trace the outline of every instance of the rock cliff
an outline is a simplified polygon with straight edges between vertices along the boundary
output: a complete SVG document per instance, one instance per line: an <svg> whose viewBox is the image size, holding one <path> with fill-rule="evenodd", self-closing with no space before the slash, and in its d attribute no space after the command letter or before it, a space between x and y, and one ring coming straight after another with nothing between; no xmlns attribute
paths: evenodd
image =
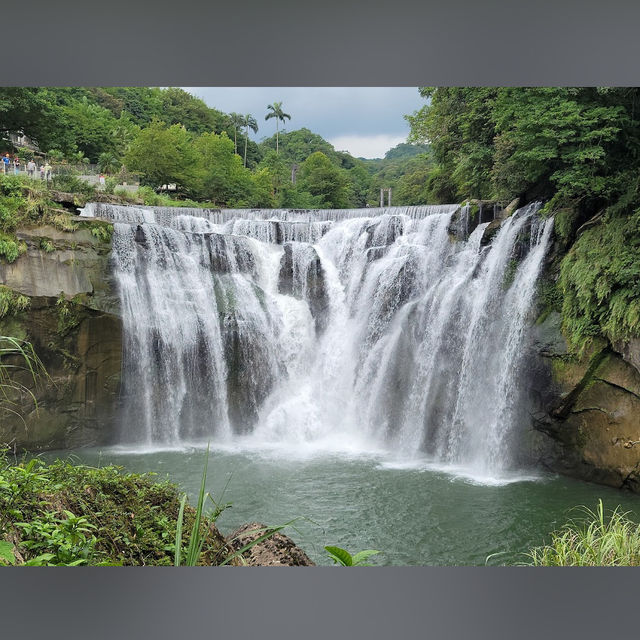
<svg viewBox="0 0 640 640"><path fill-rule="evenodd" d="M30 341L49 374L35 385L27 371L20 371L16 378L33 391L37 405L29 394L13 394L11 410L3 412L0 433L0 442L17 449L40 450L99 444L110 441L116 420L121 363L122 335L118 306L109 268L110 244L109 226L104 223L81 221L82 228L64 233L51 227L18 230L17 235L26 245L26 251L13 264L0 263L0 284L29 298L29 305L25 310L5 314L0 320L0 335L9 335Z"/></svg>

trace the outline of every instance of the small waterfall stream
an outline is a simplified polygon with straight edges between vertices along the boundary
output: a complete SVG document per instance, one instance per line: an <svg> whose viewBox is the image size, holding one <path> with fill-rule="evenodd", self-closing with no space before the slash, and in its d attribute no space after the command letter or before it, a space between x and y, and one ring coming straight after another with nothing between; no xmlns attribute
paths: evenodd
<svg viewBox="0 0 640 640"><path fill-rule="evenodd" d="M539 204L526 206L504 221L489 243L482 241L488 222L472 226L468 209L453 205L347 210L221 210L130 207L92 203L82 213L114 222L113 263L121 300L124 334L122 443L169 447L196 440L235 441L240 437L272 445L387 450L406 460L425 455L438 463L470 469L479 476L495 477L512 469L519 428L525 423L526 403L522 387L522 354L537 280L552 233L552 220L538 217Z"/></svg>

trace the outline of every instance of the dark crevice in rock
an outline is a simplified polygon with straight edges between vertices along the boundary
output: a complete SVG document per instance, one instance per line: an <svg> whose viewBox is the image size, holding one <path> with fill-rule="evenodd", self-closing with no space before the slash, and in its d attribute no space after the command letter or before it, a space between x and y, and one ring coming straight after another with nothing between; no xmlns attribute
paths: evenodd
<svg viewBox="0 0 640 640"><path fill-rule="evenodd" d="M582 393L586 387L593 378L596 371L609 353L609 349L603 349L592 357L591 361L583 377L577 385L551 410L551 414L556 418L565 419L571 413L578 398Z"/></svg>
<svg viewBox="0 0 640 640"><path fill-rule="evenodd" d="M640 400L640 395L623 386L617 384L606 379L598 377L594 377L593 379L598 381L629 394Z"/></svg>

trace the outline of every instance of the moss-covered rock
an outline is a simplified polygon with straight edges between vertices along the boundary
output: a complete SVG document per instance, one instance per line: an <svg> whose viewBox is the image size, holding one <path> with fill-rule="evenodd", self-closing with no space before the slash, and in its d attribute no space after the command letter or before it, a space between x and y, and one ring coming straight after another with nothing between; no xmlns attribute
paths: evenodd
<svg viewBox="0 0 640 640"><path fill-rule="evenodd" d="M594 341L590 348L579 357L568 352L559 330L560 316L554 312L538 329L536 346L541 364L532 377L532 386L541 410L535 416L536 427L549 437L549 447L542 457L545 464L555 470L595 482L640 491L640 372L603 340Z"/></svg>

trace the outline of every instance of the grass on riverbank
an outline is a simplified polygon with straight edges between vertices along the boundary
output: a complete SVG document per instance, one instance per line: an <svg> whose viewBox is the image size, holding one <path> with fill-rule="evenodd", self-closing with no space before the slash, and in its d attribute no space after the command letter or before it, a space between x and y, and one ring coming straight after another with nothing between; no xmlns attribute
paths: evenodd
<svg viewBox="0 0 640 640"><path fill-rule="evenodd" d="M174 564L176 531L181 502L179 488L168 482L160 482L151 474L124 473L121 468L113 466L96 468L59 461L46 465L37 459L13 465L5 455L0 461L0 564L47 565L170 565ZM199 524L202 547L199 564L210 565L222 564L232 552L209 515L204 514ZM187 504L183 513L183 545L186 550L196 516L196 510Z"/></svg>
<svg viewBox="0 0 640 640"><path fill-rule="evenodd" d="M585 515L583 519L570 521L562 529L551 534L551 542L547 545L532 549L529 554L529 564L535 566L640 566L640 525L633 522L617 508L607 515L602 502L600 500L595 512L583 506Z"/></svg>

